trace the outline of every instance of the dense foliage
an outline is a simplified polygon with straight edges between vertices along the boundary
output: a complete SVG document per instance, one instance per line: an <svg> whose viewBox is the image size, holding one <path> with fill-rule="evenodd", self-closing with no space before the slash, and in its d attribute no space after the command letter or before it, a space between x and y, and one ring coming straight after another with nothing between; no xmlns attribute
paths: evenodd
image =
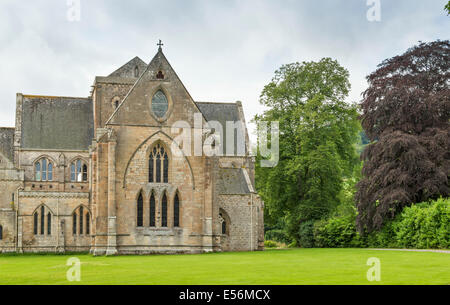
<svg viewBox="0 0 450 305"><path fill-rule="evenodd" d="M410 248L450 248L450 199L445 200L441 199L431 205L426 203L420 206L413 206L404 210L398 222L394 223L394 228L397 243L399 247Z"/></svg>
<svg viewBox="0 0 450 305"><path fill-rule="evenodd" d="M354 217L336 217L330 219L318 222L315 224L314 237L314 242L316 247L334 248L353 247L359 247L364 246L360 239L359 234L356 230L355 225L355 221Z"/></svg>
<svg viewBox="0 0 450 305"><path fill-rule="evenodd" d="M377 70L368 76L369 87L364 93L361 108L363 112L361 119L362 125L371 144L366 147L362 155L364 162L363 177L358 186L356 197L358 209L357 225L360 232L379 230L385 221L392 219L406 206L442 196L446 197L450 195L449 179L450 173L450 86L450 41L436 41L429 43L422 43L410 49L402 55L385 60L378 66Z"/></svg>
<svg viewBox="0 0 450 305"><path fill-rule="evenodd" d="M314 237L314 221L312 220L308 220L310 221L305 221L301 222L299 227L298 246L300 246L303 248L312 248L315 246Z"/></svg>
<svg viewBox="0 0 450 305"><path fill-rule="evenodd" d="M290 244L291 240L287 234L286 230L282 229L284 228L278 229L280 228L266 226L265 231L265 240L271 240L286 244Z"/></svg>
<svg viewBox="0 0 450 305"><path fill-rule="evenodd" d="M326 248L358 248L362 247L377 248L401 248L424 249L446 249L450 248L450 198L441 198L436 201L421 203L406 208L393 220L386 222L382 229L363 236L357 230L355 224L356 213L337 214L325 220L319 220L313 223L307 222L301 226L300 235L300 242L297 246L305 248L315 247ZM272 247L279 246L276 242L267 243ZM280 242L275 234L272 239Z"/></svg>
<svg viewBox="0 0 450 305"><path fill-rule="evenodd" d="M450 16L450 1L446 4L445 9Z"/></svg>
<svg viewBox="0 0 450 305"><path fill-rule="evenodd" d="M314 240L315 247L359 247L382 248L409 248L422 249L435 248L448 249L450 246L450 198L444 199L441 198L431 203L421 203L404 209L393 221L387 222L379 232L375 232L363 237L356 231L354 217L336 217L315 223Z"/></svg>
<svg viewBox="0 0 450 305"><path fill-rule="evenodd" d="M279 121L279 164L272 168L262 168L257 161L257 188L266 205L265 221L270 225L283 228L291 240L299 244L302 237L300 231L308 230L307 221L320 219L328 216L341 203L339 197L345 178L352 175L354 167L359 164L355 149L355 144L359 137L360 129L356 106L347 104L344 100L350 89L349 72L329 57L317 62L305 62L285 65L275 72L274 78L263 90L260 100L262 104L268 108L261 116L256 116L254 121ZM302 243L308 242L302 239Z"/></svg>

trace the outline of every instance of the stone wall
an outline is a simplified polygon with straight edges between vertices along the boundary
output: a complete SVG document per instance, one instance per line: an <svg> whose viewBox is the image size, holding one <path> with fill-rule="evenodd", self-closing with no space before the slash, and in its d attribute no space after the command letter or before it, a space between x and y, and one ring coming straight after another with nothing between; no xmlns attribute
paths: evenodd
<svg viewBox="0 0 450 305"><path fill-rule="evenodd" d="M2 238L0 241L0 252L8 252L15 251L16 239L16 216L15 207L17 200L18 189L23 186L24 172L19 170L16 170L13 163L0 152L0 225L2 228Z"/></svg>
<svg viewBox="0 0 450 305"><path fill-rule="evenodd" d="M261 200L255 194L251 194L247 195L218 195L219 206L221 210L225 211L230 222L227 226L227 233L223 238L226 250L231 251L246 251L261 250L261 240L263 244L263 238L260 233L263 232L263 223L261 222L263 215L263 206ZM216 222L216 229L219 235L222 235L220 222Z"/></svg>
<svg viewBox="0 0 450 305"><path fill-rule="evenodd" d="M121 160L117 160L117 169L124 168L125 176L121 175L117 184L117 199L119 203L117 207L118 217L118 232L122 235L118 244L122 249L132 249L134 244L138 250L146 248L150 251L164 248L164 252L176 250L182 246L190 252L202 250L202 240L198 238L202 233L203 229L202 219L204 207L203 176L203 157L197 157L176 157L174 153L170 153L171 139L163 133L158 133L141 144L125 167ZM151 148L158 143L164 145L169 153L169 183L148 183L148 161ZM136 225L136 201L141 191L144 199L144 227L139 229ZM168 199L168 228L161 228L161 198L165 192ZM156 228L149 228L149 202L152 191L156 200ZM173 200L177 192L180 200L180 228L173 228ZM148 131L140 130L147 135Z"/></svg>
<svg viewBox="0 0 450 305"><path fill-rule="evenodd" d="M116 109L116 101L121 102L127 94L132 86L135 79L126 79L110 77L98 77L96 80L95 90L93 95L94 97L94 124L95 128L99 128L104 127L104 125L109 118Z"/></svg>
<svg viewBox="0 0 450 305"><path fill-rule="evenodd" d="M25 252L36 252L81 251L89 251L91 243L92 234L79 234L79 228L76 234L73 234L73 212L82 205L85 211L90 211L89 204L89 197L88 193L43 192L21 191L19 194L18 208L19 216L19 224L22 228L22 236L19 240L20 248ZM44 231L41 235L40 225L41 209L43 205L45 212ZM38 223L38 233L34 235L34 213L39 212ZM47 230L48 226L47 213L51 213L51 230L49 235ZM77 218L77 227L79 227L79 221ZM92 227L92 220L89 226ZM84 217L84 226L86 226Z"/></svg>
<svg viewBox="0 0 450 305"><path fill-rule="evenodd" d="M14 210L10 209L0 208L0 226L2 226L2 238L0 241L0 253L5 252L11 252L15 251L16 231L16 214Z"/></svg>

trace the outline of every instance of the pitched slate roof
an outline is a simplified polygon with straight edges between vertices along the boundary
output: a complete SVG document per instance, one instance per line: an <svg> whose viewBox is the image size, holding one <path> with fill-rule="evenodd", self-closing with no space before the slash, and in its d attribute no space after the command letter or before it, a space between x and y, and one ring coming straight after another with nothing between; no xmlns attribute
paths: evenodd
<svg viewBox="0 0 450 305"><path fill-rule="evenodd" d="M198 107L204 116L207 121L217 121L222 125L223 129L223 154L226 155L226 139L227 131L226 122L237 122L241 120L239 113L239 107L237 103L223 103L201 102L196 102L197 107ZM235 146L234 153L237 153L237 141L238 139L236 131L235 134ZM245 134L245 130L241 130L241 134L240 135L244 141L247 140L246 139ZM245 142L243 144L245 146Z"/></svg>
<svg viewBox="0 0 450 305"><path fill-rule="evenodd" d="M24 96L22 107L22 124L21 128L22 138L21 147L27 149L49 149L80 150L87 150L92 141L94 135L93 112L92 100L88 98L58 97L34 96Z"/></svg>
<svg viewBox="0 0 450 305"><path fill-rule="evenodd" d="M236 103L223 103L201 102L196 102L196 103L200 110L208 121L219 121L224 127L226 122L227 121L240 121L238 107Z"/></svg>
<svg viewBox="0 0 450 305"><path fill-rule="evenodd" d="M243 173L243 169L239 168L220 168L219 171L217 185L217 190L219 194L247 194L251 193L249 189L248 184Z"/></svg>
<svg viewBox="0 0 450 305"><path fill-rule="evenodd" d="M135 75L135 68L138 67L139 73L140 76L146 69L148 65L142 60L138 57L137 56L131 60L121 67L109 75L108 77L112 77L131 78L136 78Z"/></svg>
<svg viewBox="0 0 450 305"><path fill-rule="evenodd" d="M0 128L0 152L12 162L14 157L14 146L13 148L14 142L14 135L15 129L13 128Z"/></svg>

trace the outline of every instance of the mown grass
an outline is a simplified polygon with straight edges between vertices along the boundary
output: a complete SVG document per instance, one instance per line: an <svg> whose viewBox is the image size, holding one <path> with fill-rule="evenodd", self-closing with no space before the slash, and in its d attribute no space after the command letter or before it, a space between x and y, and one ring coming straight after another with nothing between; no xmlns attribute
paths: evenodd
<svg viewBox="0 0 450 305"><path fill-rule="evenodd" d="M191 255L118 256L114 257L96 257L85 254L63 255L0 255L0 284L192 284L196 285L263 284L407 284L450 284L450 254L442 253L428 253L393 251L380 251L361 249L288 249L286 250L267 250L263 252L218 253ZM66 265L67 260L74 256L81 260L81 282L69 282L66 277L66 272L70 267ZM381 282L369 282L366 277L367 270L371 267L365 264L370 257L378 257L381 263Z"/></svg>

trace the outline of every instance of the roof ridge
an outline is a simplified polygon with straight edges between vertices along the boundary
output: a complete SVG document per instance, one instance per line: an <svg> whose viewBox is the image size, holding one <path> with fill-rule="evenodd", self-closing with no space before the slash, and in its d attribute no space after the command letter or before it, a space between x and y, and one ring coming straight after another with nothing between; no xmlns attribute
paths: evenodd
<svg viewBox="0 0 450 305"><path fill-rule="evenodd" d="M208 104L224 104L237 105L237 103L235 102L218 102L202 101L195 101L195 103Z"/></svg>
<svg viewBox="0 0 450 305"><path fill-rule="evenodd" d="M83 99L88 100L91 98L89 97L78 97L64 96L60 96L42 95L37 95L23 94L23 97L32 98L48 98L55 99L60 98L77 99Z"/></svg>

